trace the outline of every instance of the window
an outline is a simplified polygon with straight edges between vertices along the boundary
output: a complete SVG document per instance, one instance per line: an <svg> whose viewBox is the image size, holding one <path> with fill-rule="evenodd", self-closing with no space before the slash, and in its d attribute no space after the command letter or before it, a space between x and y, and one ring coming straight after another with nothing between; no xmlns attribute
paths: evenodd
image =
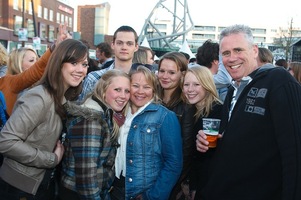
<svg viewBox="0 0 301 200"><path fill-rule="evenodd" d="M192 34L192 38L195 39L207 39L205 40L210 39L215 39L215 35L213 34Z"/></svg>
<svg viewBox="0 0 301 200"><path fill-rule="evenodd" d="M46 38L46 25L42 23L39 23L39 35L41 39L41 40L45 40Z"/></svg>
<svg viewBox="0 0 301 200"><path fill-rule="evenodd" d="M34 27L33 20L29 19L27 19L27 25L28 37L31 38L35 36Z"/></svg>
<svg viewBox="0 0 301 200"><path fill-rule="evenodd" d="M57 13L56 17L56 21L59 25L60 23L60 13Z"/></svg>
<svg viewBox="0 0 301 200"><path fill-rule="evenodd" d="M13 9L18 10L19 10L19 0L14 0L13 3Z"/></svg>
<svg viewBox="0 0 301 200"><path fill-rule="evenodd" d="M18 35L19 29L20 28L22 28L22 17L18 16L14 16L14 35Z"/></svg>
<svg viewBox="0 0 301 200"><path fill-rule="evenodd" d="M266 34L266 29L263 29L256 28L252 29L253 34Z"/></svg>
<svg viewBox="0 0 301 200"><path fill-rule="evenodd" d="M42 18L42 6L38 5L38 17Z"/></svg>
<svg viewBox="0 0 301 200"><path fill-rule="evenodd" d="M167 24L155 24L154 26L158 29L167 29Z"/></svg>
<svg viewBox="0 0 301 200"><path fill-rule="evenodd" d="M68 16L65 16L65 18L64 22L66 22L68 26Z"/></svg>
<svg viewBox="0 0 301 200"><path fill-rule="evenodd" d="M53 21L53 10L49 10L49 20L52 21Z"/></svg>
<svg viewBox="0 0 301 200"><path fill-rule="evenodd" d="M266 38L264 37L254 37L254 42L257 43L265 43L266 42Z"/></svg>
<svg viewBox="0 0 301 200"><path fill-rule="evenodd" d="M195 30L198 31L207 31L214 32L216 30L215 27L216 26L195 26Z"/></svg>
<svg viewBox="0 0 301 200"><path fill-rule="evenodd" d="M32 11L32 5L31 1L29 2L28 3L28 12L31 16L33 12Z"/></svg>
<svg viewBox="0 0 301 200"><path fill-rule="evenodd" d="M44 19L46 19L47 21L48 17L48 8L44 8Z"/></svg>
<svg viewBox="0 0 301 200"><path fill-rule="evenodd" d="M72 23L72 19L73 18L69 17L69 27L73 27L73 23L72 25L73 21Z"/></svg>
<svg viewBox="0 0 301 200"><path fill-rule="evenodd" d="M61 24L64 24L64 16L65 15L61 14Z"/></svg>
<svg viewBox="0 0 301 200"><path fill-rule="evenodd" d="M48 33L48 41L50 42L54 42L55 36L55 30L54 26L50 25L48 27L49 32Z"/></svg>

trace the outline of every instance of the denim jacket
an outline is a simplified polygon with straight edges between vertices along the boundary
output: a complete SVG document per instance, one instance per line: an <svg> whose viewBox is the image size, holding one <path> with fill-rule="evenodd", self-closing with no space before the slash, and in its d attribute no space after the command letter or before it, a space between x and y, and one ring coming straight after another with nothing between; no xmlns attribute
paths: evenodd
<svg viewBox="0 0 301 200"><path fill-rule="evenodd" d="M126 199L132 199L140 195L144 199L156 199L161 200L168 199L170 192L180 176L182 168L182 150L181 129L177 118L174 112L168 110L168 109L161 105L151 103L140 113L133 119L129 132L127 140L126 157L126 178L125 183L126 195Z"/></svg>

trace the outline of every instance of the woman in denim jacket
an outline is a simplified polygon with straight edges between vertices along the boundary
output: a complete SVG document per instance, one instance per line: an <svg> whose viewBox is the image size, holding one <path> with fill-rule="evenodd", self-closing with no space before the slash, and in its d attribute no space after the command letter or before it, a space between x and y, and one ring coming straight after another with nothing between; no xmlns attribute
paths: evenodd
<svg viewBox="0 0 301 200"><path fill-rule="evenodd" d="M182 150L181 129L177 118L175 114L157 102L158 98L156 94L156 78L150 70L140 65L135 72L131 72L131 98L131 105L127 113L126 119L124 124L120 130L119 142L120 146L117 150L117 154L115 162L115 173L116 177L113 185L113 189L111 195L112 200L131 199L153 199L163 200L168 199L170 192L180 176L182 168Z"/></svg>

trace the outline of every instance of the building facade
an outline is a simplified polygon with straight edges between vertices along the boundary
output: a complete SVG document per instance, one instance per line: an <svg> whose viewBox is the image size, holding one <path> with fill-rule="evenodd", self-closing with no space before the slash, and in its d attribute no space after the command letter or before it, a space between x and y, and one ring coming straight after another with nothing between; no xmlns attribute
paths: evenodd
<svg viewBox="0 0 301 200"><path fill-rule="evenodd" d="M87 41L90 44L91 48L95 48L95 46L101 42L107 41L111 37L107 37L108 33L110 7L110 4L108 3L102 3L104 4L78 6L77 21L77 30L80 34L80 38Z"/></svg>
<svg viewBox="0 0 301 200"><path fill-rule="evenodd" d="M6 46L9 52L12 48L17 48L20 46L33 46L34 41L40 40L40 54L44 52L50 44L54 42L57 36L58 29L60 24L66 24L69 31L73 32L74 9L67 4L66 0L0 0L0 42ZM23 39L22 33L25 34Z"/></svg>

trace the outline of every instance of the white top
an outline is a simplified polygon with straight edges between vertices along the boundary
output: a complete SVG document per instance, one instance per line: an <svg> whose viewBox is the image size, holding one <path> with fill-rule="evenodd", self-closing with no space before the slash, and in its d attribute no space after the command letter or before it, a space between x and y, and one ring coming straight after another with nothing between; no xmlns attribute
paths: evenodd
<svg viewBox="0 0 301 200"><path fill-rule="evenodd" d="M142 107L138 109L138 110L136 113L132 114L131 108L129 108L126 114L126 118L124 124L120 127L119 132L118 142L120 145L118 149L117 147L117 152L115 160L115 176L120 179L120 175L122 172L122 176L126 177L126 147L127 139L130 127L131 127L131 124L135 116L136 116L144 110L151 102L152 101L150 101Z"/></svg>

